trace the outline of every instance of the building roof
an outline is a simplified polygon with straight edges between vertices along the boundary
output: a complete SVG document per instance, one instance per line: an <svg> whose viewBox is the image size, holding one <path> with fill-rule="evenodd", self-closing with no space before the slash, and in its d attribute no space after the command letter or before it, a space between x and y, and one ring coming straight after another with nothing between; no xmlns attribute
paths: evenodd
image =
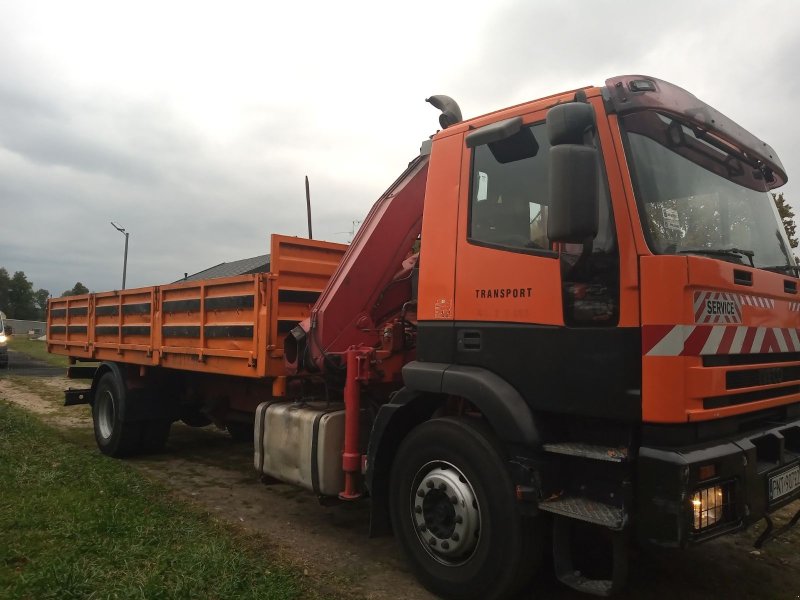
<svg viewBox="0 0 800 600"><path fill-rule="evenodd" d="M270 267L270 255L261 255L255 257L229 262L224 262L191 275L188 275L174 282L179 283L187 281L195 281L214 278L227 277L249 274L268 272Z"/></svg>

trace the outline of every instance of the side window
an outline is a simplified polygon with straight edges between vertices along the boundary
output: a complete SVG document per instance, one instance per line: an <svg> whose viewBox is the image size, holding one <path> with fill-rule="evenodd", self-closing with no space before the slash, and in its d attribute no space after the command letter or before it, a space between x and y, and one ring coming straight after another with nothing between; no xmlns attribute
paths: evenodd
<svg viewBox="0 0 800 600"><path fill-rule="evenodd" d="M474 150L472 170L472 187L469 238L473 241L519 249L540 250L551 250L551 243L547 236L547 202L549 191L548 167L549 147L544 122L527 128L535 140L535 144L529 145L532 150L523 153L524 158L518 158L506 150L502 151L491 144L478 146Z"/></svg>

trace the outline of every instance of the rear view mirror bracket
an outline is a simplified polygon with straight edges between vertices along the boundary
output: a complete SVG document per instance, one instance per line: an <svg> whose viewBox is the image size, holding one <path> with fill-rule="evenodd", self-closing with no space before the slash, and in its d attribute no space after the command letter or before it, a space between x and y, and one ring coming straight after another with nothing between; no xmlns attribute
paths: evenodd
<svg viewBox="0 0 800 600"><path fill-rule="evenodd" d="M533 133L529 127L523 125L523 117L515 117L487 125L469 133L466 137L466 143L468 148L486 145L494 157L499 163L504 164L513 162L536 156L540 147Z"/></svg>

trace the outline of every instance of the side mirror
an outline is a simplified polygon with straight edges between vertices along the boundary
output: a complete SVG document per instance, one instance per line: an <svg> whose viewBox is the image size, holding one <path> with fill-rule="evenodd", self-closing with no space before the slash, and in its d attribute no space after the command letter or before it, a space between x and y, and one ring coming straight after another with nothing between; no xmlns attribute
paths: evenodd
<svg viewBox="0 0 800 600"><path fill-rule="evenodd" d="M572 144L565 144L550 148L550 209L548 215L548 236L552 242L583 243L597 235L599 226L599 206L597 190L597 152L594 148Z"/></svg>
<svg viewBox="0 0 800 600"><path fill-rule="evenodd" d="M583 103L570 103L553 107L547 114L547 128L550 141L550 209L548 215L548 236L552 242L583 243L597 236L599 225L599 212L597 150L593 147L584 145L584 140L590 137L594 129L594 116L591 106Z"/></svg>

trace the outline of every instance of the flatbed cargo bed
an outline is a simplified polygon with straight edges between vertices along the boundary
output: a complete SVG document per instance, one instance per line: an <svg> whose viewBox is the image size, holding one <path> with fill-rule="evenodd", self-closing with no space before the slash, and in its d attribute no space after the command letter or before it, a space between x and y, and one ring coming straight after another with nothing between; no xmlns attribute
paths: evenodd
<svg viewBox="0 0 800 600"><path fill-rule="evenodd" d="M289 331L305 318L347 249L347 245L278 235L272 235L270 272L52 299L49 305L47 321L47 343L49 352L68 356L79 361L111 361L146 366L159 366L174 369L257 378L283 376L283 339Z"/></svg>

